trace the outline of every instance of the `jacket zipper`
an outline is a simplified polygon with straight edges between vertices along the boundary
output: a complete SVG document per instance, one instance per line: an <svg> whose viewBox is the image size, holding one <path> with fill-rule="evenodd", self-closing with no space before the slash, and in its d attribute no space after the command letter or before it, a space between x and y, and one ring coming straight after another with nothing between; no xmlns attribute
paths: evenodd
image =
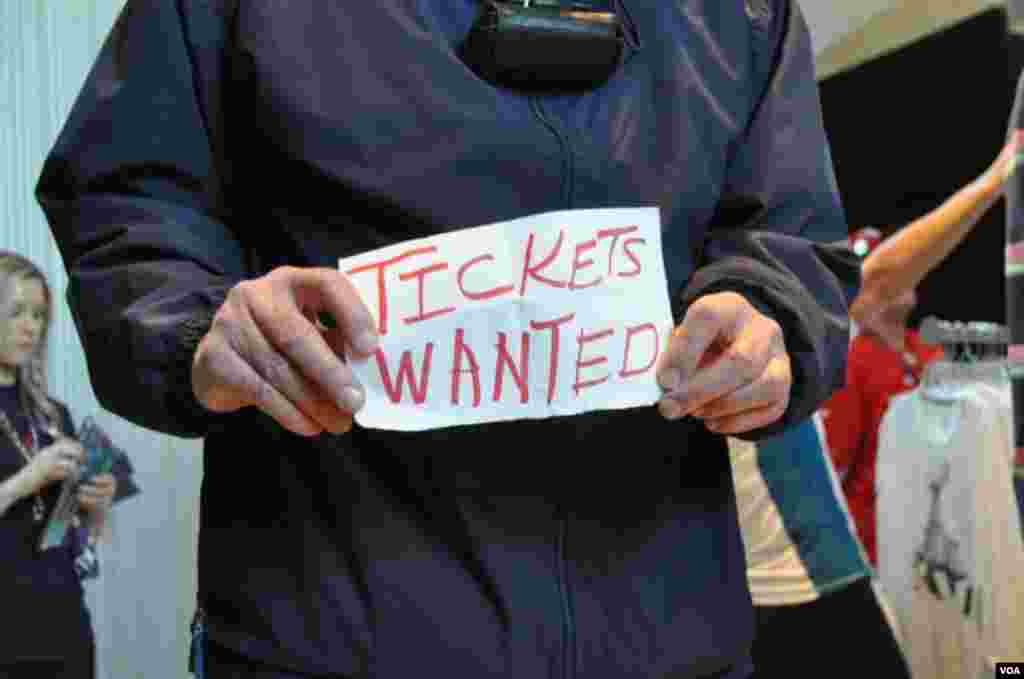
<svg viewBox="0 0 1024 679"><path fill-rule="evenodd" d="M563 648L563 679L573 679L576 675L575 659L576 660L574 615L572 595L569 576L569 569L566 548L569 518L567 511L563 508L559 508L558 534L556 545L556 559L558 571L558 587L561 599L563 618L562 623L564 643Z"/></svg>
<svg viewBox="0 0 1024 679"><path fill-rule="evenodd" d="M561 600L563 645L562 672L563 679L575 679L575 630L572 597L570 585L568 561L566 555L566 545L568 534L568 514L564 507L559 507L557 512L558 518L558 532L555 545L557 586ZM571 209L573 204L574 184L573 178L574 170L572 151L568 137L550 120L537 97L530 97L530 107L540 121L558 141L563 155L562 199L565 209Z"/></svg>
<svg viewBox="0 0 1024 679"><path fill-rule="evenodd" d="M530 96L530 105L531 109L540 121L551 133L557 140L562 150L563 160L562 198L565 209L571 209L573 204L574 184L574 165L572 152L568 137L554 124L544 111L538 98Z"/></svg>

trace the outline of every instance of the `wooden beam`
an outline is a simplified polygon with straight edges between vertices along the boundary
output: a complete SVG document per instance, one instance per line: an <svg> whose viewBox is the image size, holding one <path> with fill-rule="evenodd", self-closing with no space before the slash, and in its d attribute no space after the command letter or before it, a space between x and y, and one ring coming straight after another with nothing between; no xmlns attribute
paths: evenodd
<svg viewBox="0 0 1024 679"><path fill-rule="evenodd" d="M871 17L863 25L847 34L816 55L816 75L819 80L852 68L942 30L972 16L994 7L1005 7L1005 0L902 0L898 4Z"/></svg>

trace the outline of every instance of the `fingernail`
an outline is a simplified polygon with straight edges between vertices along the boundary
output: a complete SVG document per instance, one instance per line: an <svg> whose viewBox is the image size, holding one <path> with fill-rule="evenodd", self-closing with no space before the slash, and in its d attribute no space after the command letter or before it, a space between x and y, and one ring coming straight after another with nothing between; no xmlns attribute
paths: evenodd
<svg viewBox="0 0 1024 679"><path fill-rule="evenodd" d="M666 419L673 420L679 419L682 416L683 412L681 405L677 402L671 399L667 399L660 402L660 409L662 414Z"/></svg>
<svg viewBox="0 0 1024 679"><path fill-rule="evenodd" d="M372 331L367 330L355 337L352 344L354 349L362 355L372 354L378 348L379 340L377 334Z"/></svg>
<svg viewBox="0 0 1024 679"><path fill-rule="evenodd" d="M360 389L353 386L349 386L342 389L345 396L345 406L350 412L354 413L361 409L365 402L365 393Z"/></svg>
<svg viewBox="0 0 1024 679"><path fill-rule="evenodd" d="M327 427L327 431L331 434L338 435L346 432L346 422L349 420L346 417L345 420L341 422L333 422Z"/></svg>
<svg viewBox="0 0 1024 679"><path fill-rule="evenodd" d="M660 380L661 386L668 391L676 391L682 386L682 374L680 370L674 368L666 371L661 375Z"/></svg>

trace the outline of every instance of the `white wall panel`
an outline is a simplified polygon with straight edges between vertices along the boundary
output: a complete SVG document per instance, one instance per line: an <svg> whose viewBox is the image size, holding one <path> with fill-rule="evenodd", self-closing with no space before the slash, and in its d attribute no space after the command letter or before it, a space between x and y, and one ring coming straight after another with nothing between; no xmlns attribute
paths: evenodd
<svg viewBox="0 0 1024 679"><path fill-rule="evenodd" d="M116 441L130 453L143 493L115 508L110 541L102 547L102 577L87 587L87 600L94 615L100 679L175 679L187 676L188 625L194 600L196 506L201 473L200 443L153 434L100 409L90 386L81 346L63 298L66 281L63 265L32 192L43 162L106 35L124 0L0 0L0 248L15 250L33 259L46 273L55 293L56 305L48 355L51 392L69 405L77 424L87 415L95 415ZM122 371L131 366L109 366Z"/></svg>

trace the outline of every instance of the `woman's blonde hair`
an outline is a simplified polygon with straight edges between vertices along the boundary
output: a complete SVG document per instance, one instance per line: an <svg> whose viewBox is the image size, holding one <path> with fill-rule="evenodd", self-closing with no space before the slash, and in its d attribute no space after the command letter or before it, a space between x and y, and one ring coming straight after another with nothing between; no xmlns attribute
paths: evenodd
<svg viewBox="0 0 1024 679"><path fill-rule="evenodd" d="M62 429L61 417L54 402L47 394L45 369L47 336L52 315L52 297L50 289L43 273L36 265L26 258L13 252L0 250L0 309L3 315L0 322L7 322L16 281L35 280L41 284L46 301L46 315L42 332L38 343L30 359L23 365L17 368L16 377L19 399L31 419L39 426L45 429L57 428Z"/></svg>

